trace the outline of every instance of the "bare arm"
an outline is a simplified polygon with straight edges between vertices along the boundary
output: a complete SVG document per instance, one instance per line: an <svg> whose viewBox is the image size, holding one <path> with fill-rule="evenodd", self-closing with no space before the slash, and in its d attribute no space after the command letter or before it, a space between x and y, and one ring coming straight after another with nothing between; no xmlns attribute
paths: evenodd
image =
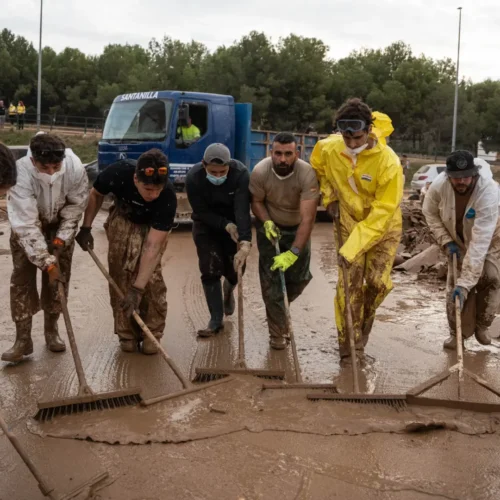
<svg viewBox="0 0 500 500"><path fill-rule="evenodd" d="M144 289L149 281L161 257L161 251L164 247L168 239L169 232L165 231L161 231L151 228L149 232L144 246L144 250L141 257L138 274L133 287Z"/></svg>
<svg viewBox="0 0 500 500"><path fill-rule="evenodd" d="M292 246L297 247L301 251L306 245L311 235L314 226L317 208L318 201L316 198L311 200L305 200L301 201L300 206L301 221L296 234L294 242Z"/></svg>
<svg viewBox="0 0 500 500"><path fill-rule="evenodd" d="M85 212L82 227L91 227L93 222L103 203L105 196L100 193L93 187L90 193L88 204Z"/></svg>
<svg viewBox="0 0 500 500"><path fill-rule="evenodd" d="M264 222L271 219L270 218L270 217L267 209L265 205L264 200L257 200L254 198L252 199L251 208L253 213L260 221Z"/></svg>

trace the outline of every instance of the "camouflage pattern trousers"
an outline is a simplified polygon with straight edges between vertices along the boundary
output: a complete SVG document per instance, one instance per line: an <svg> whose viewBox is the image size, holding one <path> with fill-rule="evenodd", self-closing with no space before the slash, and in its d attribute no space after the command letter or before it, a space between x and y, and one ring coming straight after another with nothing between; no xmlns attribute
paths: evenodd
<svg viewBox="0 0 500 500"><path fill-rule="evenodd" d="M144 243L150 228L145 225L134 224L122 215L116 207L112 206L107 220L104 226L108 239L108 259L109 273L120 289L125 294L135 281L138 273ZM162 338L165 326L167 313L166 285L162 275L161 258L146 287L139 309L139 315L156 338ZM127 318L120 306L121 299L110 285L109 287L110 301L114 317L114 330L120 339L142 339L142 332L135 320ZM165 246L161 251L161 256L165 250Z"/></svg>
<svg viewBox="0 0 500 500"><path fill-rule="evenodd" d="M13 264L10 286L10 299L12 320L16 322L28 319L41 310L50 314L60 314L62 310L57 285L49 285L47 272L42 272L41 287L41 298L37 289L37 268L28 258L16 235L11 232L10 241L10 246ZM67 298L71 273L71 268L74 245L74 240L71 245L65 247L59 258L60 271L65 280L64 287ZM57 233L58 226L43 227L42 231L49 246Z"/></svg>
<svg viewBox="0 0 500 500"><path fill-rule="evenodd" d="M264 228L261 223L257 223L257 242L259 253L259 272L262 294L265 306L270 337L288 337L287 319L286 314L280 274L278 270L270 271L276 252L275 247L266 237ZM310 270L311 245L310 239L302 251L298 259L285 273L285 280L289 304L299 297L312 278ZM279 244L281 253L291 250L298 229L280 227L281 237Z"/></svg>
<svg viewBox="0 0 500 500"><path fill-rule="evenodd" d="M395 257L401 238L401 228L396 227L386 233L382 240L347 266L347 275L353 323L354 335L357 349L362 350L367 343L374 322L376 310L384 300L393 288L391 273ZM349 340L346 334L345 321L345 297L343 271L339 268L336 294L335 299L335 316L341 358L349 354ZM341 225L342 241L346 242L349 236L348 231Z"/></svg>

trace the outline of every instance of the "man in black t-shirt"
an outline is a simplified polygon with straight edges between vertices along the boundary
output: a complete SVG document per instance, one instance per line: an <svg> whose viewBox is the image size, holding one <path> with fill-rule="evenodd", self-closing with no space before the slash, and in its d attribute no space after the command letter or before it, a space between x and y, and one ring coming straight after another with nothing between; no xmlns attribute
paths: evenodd
<svg viewBox="0 0 500 500"><path fill-rule="evenodd" d="M160 339L163 335L167 312L166 287L161 270L161 260L176 213L177 201L173 186L168 180L168 159L159 149L153 149L140 156L138 160L123 160L108 166L97 178L91 191L82 226L76 238L82 249L93 248L91 226L107 194L113 194L114 202L105 225L109 244L108 255L109 273L125 295L125 299L121 300L111 286L109 287L115 325L115 333L119 336L121 349L126 352L134 352L142 340L140 329L131 317L135 309L156 338ZM141 350L145 354L157 354L157 347L145 336Z"/></svg>
<svg viewBox="0 0 500 500"><path fill-rule="evenodd" d="M216 334L223 329L223 316L233 314L235 307L233 291L237 283L237 268L243 269L251 247L251 229L249 179L249 172L241 162L231 159L229 150L224 144L212 144L205 151L203 161L193 166L186 177L186 189L189 202L193 210L193 237L197 250L203 287L211 317L207 328L198 331L198 336L207 337ZM223 295L221 283L221 276L225 277Z"/></svg>

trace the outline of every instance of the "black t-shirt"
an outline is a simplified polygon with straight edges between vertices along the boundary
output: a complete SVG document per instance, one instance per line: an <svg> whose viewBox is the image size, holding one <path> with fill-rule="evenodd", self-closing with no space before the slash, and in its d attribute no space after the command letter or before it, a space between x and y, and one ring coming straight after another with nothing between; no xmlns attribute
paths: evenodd
<svg viewBox="0 0 500 500"><path fill-rule="evenodd" d="M159 231L168 231L172 228L177 208L177 198L172 185L169 180L158 198L151 202L146 202L141 196L134 182L134 176L136 164L136 160L123 160L112 164L99 174L93 186L100 194L105 195L112 193L115 197L117 206L130 221L136 224L145 224Z"/></svg>

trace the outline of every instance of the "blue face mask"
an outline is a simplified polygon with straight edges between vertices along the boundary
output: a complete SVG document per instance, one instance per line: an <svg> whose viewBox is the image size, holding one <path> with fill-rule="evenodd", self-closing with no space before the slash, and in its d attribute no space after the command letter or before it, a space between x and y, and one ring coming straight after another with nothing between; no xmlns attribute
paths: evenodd
<svg viewBox="0 0 500 500"><path fill-rule="evenodd" d="M217 177L212 175L207 172L206 176L207 180L213 184L214 185L218 186L224 183L227 179L227 173L225 176Z"/></svg>

